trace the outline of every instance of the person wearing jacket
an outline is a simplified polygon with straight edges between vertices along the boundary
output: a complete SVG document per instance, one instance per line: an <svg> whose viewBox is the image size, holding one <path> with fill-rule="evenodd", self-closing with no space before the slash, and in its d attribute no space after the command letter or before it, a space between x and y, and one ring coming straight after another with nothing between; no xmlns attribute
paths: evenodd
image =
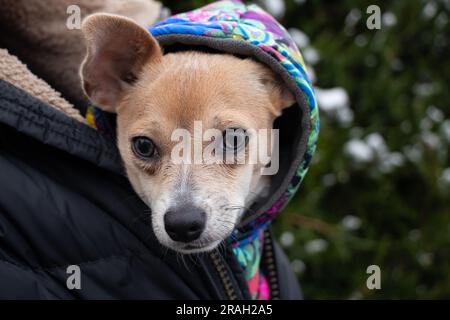
<svg viewBox="0 0 450 320"><path fill-rule="evenodd" d="M219 1L208 6L163 20L149 29L166 51L191 49L216 50L243 56L250 56L273 69L295 94L297 104L284 112L274 126L280 130L280 169L272 179L270 196L253 205L222 249L186 258L161 246L149 226L149 210L134 192L126 178L114 139L114 118L93 107L87 122L63 102L47 97L55 93L41 80L31 75L20 62L4 64L1 60L15 60L5 52L0 56L0 298L73 299L301 299L300 290L287 258L270 233L270 224L296 191L305 175L316 145L319 126L317 103L301 56L285 29L259 7L235 1ZM67 285L74 267L80 271L79 289ZM18 79L1 68L21 70L22 77ZM23 84L31 81L33 90Z"/></svg>

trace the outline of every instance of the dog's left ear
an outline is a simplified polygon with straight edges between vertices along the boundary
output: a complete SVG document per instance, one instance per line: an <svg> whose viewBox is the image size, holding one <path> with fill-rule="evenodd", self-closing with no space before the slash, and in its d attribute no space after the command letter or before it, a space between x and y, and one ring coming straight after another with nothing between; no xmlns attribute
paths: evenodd
<svg viewBox="0 0 450 320"><path fill-rule="evenodd" d="M138 79L144 66L148 63L158 63L162 57L161 47L149 32L130 19L119 16L107 14L95 14L88 17L83 21L82 30L86 40L87 54L80 71L84 89L86 93L96 105L109 112L115 112L119 103L126 93L128 88Z"/></svg>

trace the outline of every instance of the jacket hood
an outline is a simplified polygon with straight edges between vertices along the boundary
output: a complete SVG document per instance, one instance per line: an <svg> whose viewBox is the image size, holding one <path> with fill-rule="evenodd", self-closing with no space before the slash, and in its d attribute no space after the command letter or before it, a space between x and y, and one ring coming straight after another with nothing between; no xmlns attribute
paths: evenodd
<svg viewBox="0 0 450 320"><path fill-rule="evenodd" d="M275 123L274 127L278 129L280 137L279 170L272 178L269 195L254 204L246 214L238 229L243 232L254 230L257 226L266 225L280 212L296 192L307 171L316 146L319 128L318 106L303 58L290 35L273 17L256 5L247 5L235 0L225 0L216 2L201 8L172 16L148 29L157 39L166 52L197 49L228 53L253 58L269 67L280 76L296 97L296 104L285 110Z"/></svg>

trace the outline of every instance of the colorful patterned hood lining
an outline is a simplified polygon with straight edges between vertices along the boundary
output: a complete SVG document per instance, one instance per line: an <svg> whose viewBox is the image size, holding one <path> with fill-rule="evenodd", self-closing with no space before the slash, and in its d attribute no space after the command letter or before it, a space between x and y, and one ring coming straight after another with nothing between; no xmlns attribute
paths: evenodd
<svg viewBox="0 0 450 320"><path fill-rule="evenodd" d="M306 173L317 143L319 128L318 106L305 64L301 55L293 40L285 29L273 17L256 5L246 5L240 1L232 0L216 2L201 8L188 12L175 15L152 26L149 30L164 48L172 45L203 46L213 49L242 56L250 56L267 65L273 70L277 72L296 96L297 105L301 110L297 128L299 137L293 151L294 156L290 160L289 168L285 168L281 181L269 198L246 218L239 228L240 233L254 233L256 229L267 226L284 207L296 192Z"/></svg>

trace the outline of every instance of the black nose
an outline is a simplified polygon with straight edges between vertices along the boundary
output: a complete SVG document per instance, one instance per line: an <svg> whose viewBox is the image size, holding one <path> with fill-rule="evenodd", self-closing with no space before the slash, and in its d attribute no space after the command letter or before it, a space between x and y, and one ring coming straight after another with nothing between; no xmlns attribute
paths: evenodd
<svg viewBox="0 0 450 320"><path fill-rule="evenodd" d="M165 229L172 240L180 242L189 242L198 239L205 228L206 216L204 211L194 206L188 205L172 208L166 213L164 217Z"/></svg>

